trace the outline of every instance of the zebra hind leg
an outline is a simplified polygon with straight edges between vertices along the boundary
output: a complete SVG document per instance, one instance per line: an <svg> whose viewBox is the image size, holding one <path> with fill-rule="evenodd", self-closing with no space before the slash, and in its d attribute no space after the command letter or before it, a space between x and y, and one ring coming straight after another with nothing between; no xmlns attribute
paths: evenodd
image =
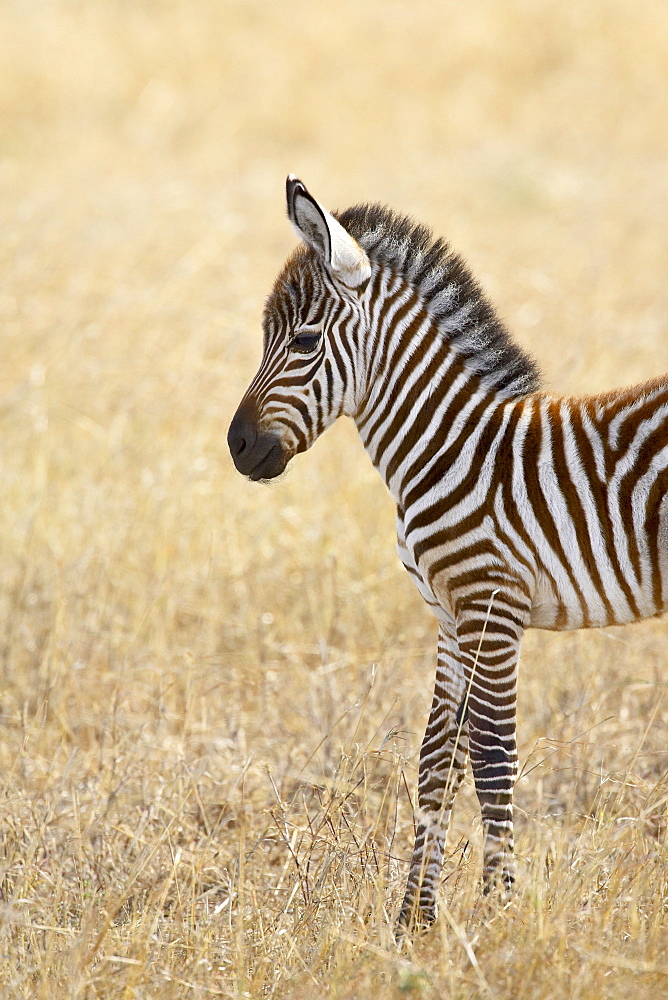
<svg viewBox="0 0 668 1000"><path fill-rule="evenodd" d="M517 770L516 729L516 698L518 653L523 630L523 615L517 611L519 602L497 592L494 608L484 618L474 609L458 623L460 643L469 688L469 748L476 791L481 809L483 829L483 877L485 894L498 888L506 896L512 891L515 879L513 828L513 791Z"/></svg>

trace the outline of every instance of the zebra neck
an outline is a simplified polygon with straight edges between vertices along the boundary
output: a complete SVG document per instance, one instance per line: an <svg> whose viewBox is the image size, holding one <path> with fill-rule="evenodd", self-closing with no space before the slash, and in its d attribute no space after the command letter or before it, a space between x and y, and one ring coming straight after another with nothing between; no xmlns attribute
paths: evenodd
<svg viewBox="0 0 668 1000"><path fill-rule="evenodd" d="M414 483L436 465L441 467L460 458L463 437L474 434L487 422L484 416L501 407L507 400L483 381L466 363L445 337L429 328L431 324L427 323L422 337L415 332L412 343L405 343L400 338L384 356L384 361L377 365L367 397L355 420L364 447L397 503L402 506Z"/></svg>
<svg viewBox="0 0 668 1000"><path fill-rule="evenodd" d="M390 266L376 264L366 292L367 332L359 371L363 371L364 395L354 416L363 444L398 504L415 477L423 475L426 462L437 461L444 470L462 440L462 429L475 436L485 415L538 389L541 378L533 360L515 344L462 263L447 256L441 269L419 271L420 256L414 251L411 276Z"/></svg>

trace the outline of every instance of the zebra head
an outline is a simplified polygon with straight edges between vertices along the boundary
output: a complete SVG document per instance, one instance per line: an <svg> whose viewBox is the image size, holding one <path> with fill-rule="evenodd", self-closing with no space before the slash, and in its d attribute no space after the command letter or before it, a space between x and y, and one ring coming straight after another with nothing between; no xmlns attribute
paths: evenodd
<svg viewBox="0 0 668 1000"><path fill-rule="evenodd" d="M367 254L343 226L312 197L302 183L292 175L287 180L287 204L289 220L304 243L289 258L268 299L263 316L264 349L260 367L245 394L228 430L228 444L237 470L252 480L269 480L281 474L294 454L305 451L340 414L353 414L359 393L358 356L366 323L363 296L372 271Z"/></svg>

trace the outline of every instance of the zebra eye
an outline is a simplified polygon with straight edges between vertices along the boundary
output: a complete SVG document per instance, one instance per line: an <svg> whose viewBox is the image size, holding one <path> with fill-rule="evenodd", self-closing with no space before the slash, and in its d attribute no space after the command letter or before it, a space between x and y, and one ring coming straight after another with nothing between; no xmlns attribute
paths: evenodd
<svg viewBox="0 0 668 1000"><path fill-rule="evenodd" d="M323 332L319 330L303 330L294 337L289 346L291 350L305 354L312 353L317 347L320 341Z"/></svg>

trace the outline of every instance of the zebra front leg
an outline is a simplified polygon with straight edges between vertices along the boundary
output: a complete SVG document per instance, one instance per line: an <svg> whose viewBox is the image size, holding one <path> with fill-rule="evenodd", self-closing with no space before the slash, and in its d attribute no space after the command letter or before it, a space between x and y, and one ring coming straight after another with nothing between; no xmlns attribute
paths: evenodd
<svg viewBox="0 0 668 1000"><path fill-rule="evenodd" d="M466 695L464 673L454 632L442 626L439 633L437 671L430 715L421 748L418 781L418 824L405 895L398 920L399 933L413 926L427 926L435 920L437 910L436 892L441 869L446 835L454 797L465 773L468 750L468 726L466 718Z"/></svg>
<svg viewBox="0 0 668 1000"><path fill-rule="evenodd" d="M518 595L495 590L491 596L480 597L458 617L457 631L468 691L469 748L476 791L481 810L483 829L483 877L485 894L497 886L507 893L511 892L515 879L513 825L513 790L517 771L516 726L517 657L527 611Z"/></svg>

